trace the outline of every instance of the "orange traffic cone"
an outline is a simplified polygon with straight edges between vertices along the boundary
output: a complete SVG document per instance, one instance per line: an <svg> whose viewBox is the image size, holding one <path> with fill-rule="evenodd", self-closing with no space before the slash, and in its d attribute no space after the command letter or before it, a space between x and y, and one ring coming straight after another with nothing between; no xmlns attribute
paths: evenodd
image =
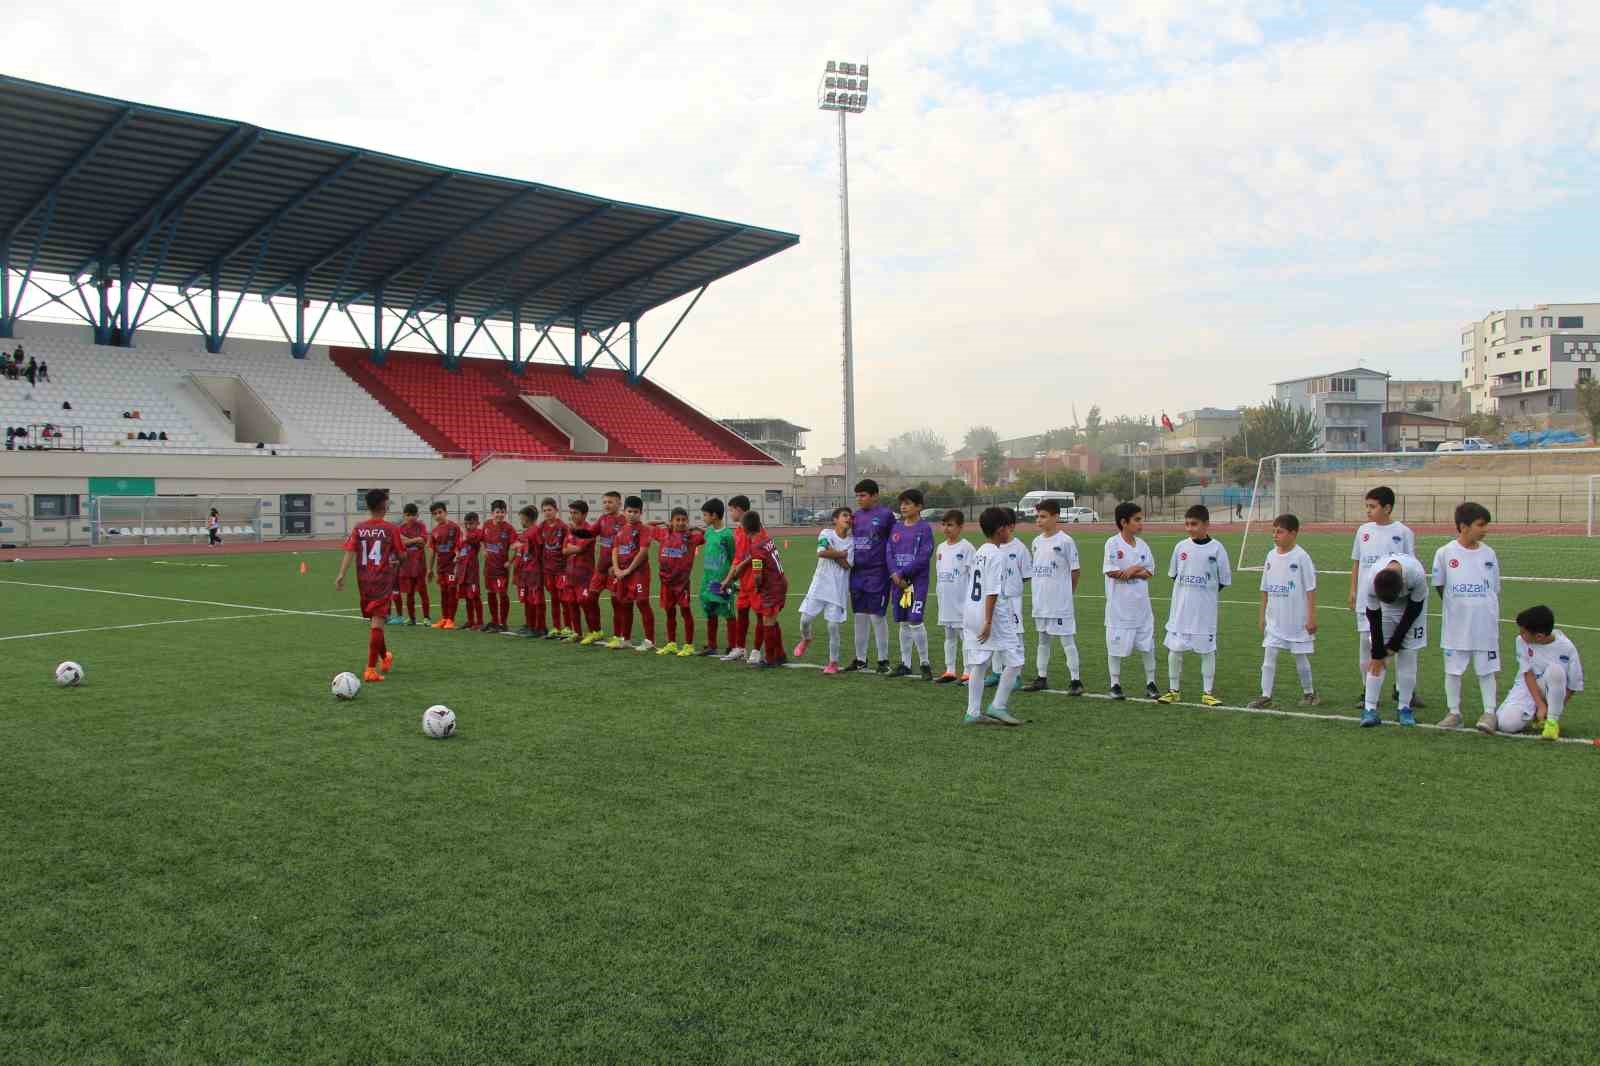
<svg viewBox="0 0 1600 1066"><path fill-rule="evenodd" d="M299 565L299 573L304 576L308 571L308 567L306 562L302 561Z"/></svg>

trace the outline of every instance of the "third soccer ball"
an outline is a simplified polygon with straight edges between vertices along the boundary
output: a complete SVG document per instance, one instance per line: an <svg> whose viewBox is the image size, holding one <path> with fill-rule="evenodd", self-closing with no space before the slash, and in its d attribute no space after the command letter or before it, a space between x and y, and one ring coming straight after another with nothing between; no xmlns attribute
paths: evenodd
<svg viewBox="0 0 1600 1066"><path fill-rule="evenodd" d="M58 665L55 671L55 679L58 685L65 687L77 686L83 680L84 674L83 668L78 663L71 661L64 661Z"/></svg>
<svg viewBox="0 0 1600 1066"><path fill-rule="evenodd" d="M456 716L451 709L443 705L435 705L425 710L422 721L422 727L425 734L433 739L446 739L454 734L456 726Z"/></svg>
<svg viewBox="0 0 1600 1066"><path fill-rule="evenodd" d="M354 699L359 692L362 684L355 674L348 672L341 672L334 677L331 687L332 694L337 698L343 700Z"/></svg>

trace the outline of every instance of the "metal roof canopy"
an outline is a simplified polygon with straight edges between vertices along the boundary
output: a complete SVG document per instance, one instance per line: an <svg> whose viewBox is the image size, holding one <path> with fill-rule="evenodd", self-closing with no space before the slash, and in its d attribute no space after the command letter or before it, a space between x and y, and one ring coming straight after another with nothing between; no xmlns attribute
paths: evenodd
<svg viewBox="0 0 1600 1066"><path fill-rule="evenodd" d="M536 329L542 346L553 327L573 330L573 372L581 374L603 351L634 377L640 375L635 324L641 314L799 243L794 234L597 197L539 184L452 169L220 119L102 97L0 75L0 152L7 174L0 189L0 336L10 336L34 273L68 276L100 343L132 344L147 304L156 285L178 290L177 300L153 299L200 331L213 351L220 350L244 295L266 299L296 354L303 355L329 311L369 306L370 349L377 360L409 329L452 361L490 321L512 323L512 355L488 338L520 370L522 329ZM294 331L285 326L272 297L294 297ZM630 352L627 366L610 346L625 323ZM308 335L305 311L312 300L328 304ZM444 318L445 348L436 343L427 324ZM457 346L456 323L472 319L472 336ZM210 305L209 322L193 302L203 291ZM583 363L584 336L597 341L592 359ZM66 299L40 287L52 301L78 312Z"/></svg>

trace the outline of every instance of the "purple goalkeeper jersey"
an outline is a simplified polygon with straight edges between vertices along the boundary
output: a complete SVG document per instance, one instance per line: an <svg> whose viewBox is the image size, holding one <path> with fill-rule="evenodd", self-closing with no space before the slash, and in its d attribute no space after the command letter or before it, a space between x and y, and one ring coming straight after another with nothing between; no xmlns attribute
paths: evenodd
<svg viewBox="0 0 1600 1066"><path fill-rule="evenodd" d="M889 568L887 549L890 535L899 520L890 508L881 504L874 508L855 511L852 518L854 557L851 573L853 585L857 577L886 581Z"/></svg>
<svg viewBox="0 0 1600 1066"><path fill-rule="evenodd" d="M887 555L890 572L899 575L919 590L925 591L928 583L930 562L934 551L934 535L932 525L923 519L912 525L897 522L890 535Z"/></svg>

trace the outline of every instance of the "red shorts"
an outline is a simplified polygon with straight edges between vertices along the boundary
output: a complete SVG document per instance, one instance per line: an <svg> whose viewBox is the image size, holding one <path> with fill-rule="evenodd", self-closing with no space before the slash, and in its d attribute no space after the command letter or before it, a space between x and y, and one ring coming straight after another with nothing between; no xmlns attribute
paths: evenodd
<svg viewBox="0 0 1600 1066"><path fill-rule="evenodd" d="M543 578L543 588L552 601L560 602L560 597L565 585L565 574L544 573Z"/></svg>
<svg viewBox="0 0 1600 1066"><path fill-rule="evenodd" d="M517 585L517 595L519 602L526 604L542 604L544 600L544 591L541 582L527 583L519 581Z"/></svg>
<svg viewBox="0 0 1600 1066"><path fill-rule="evenodd" d="M610 591L612 587L612 583L608 572L597 571L592 575L589 585L590 592L597 594L602 591Z"/></svg>
<svg viewBox="0 0 1600 1066"><path fill-rule="evenodd" d="M485 575L484 579L484 583L491 593L502 593L508 590L510 584L508 575L502 574L497 575Z"/></svg>
<svg viewBox="0 0 1600 1066"><path fill-rule="evenodd" d="M650 571L641 569L617 580L613 595L618 602L635 603L648 603L651 581Z"/></svg>
<svg viewBox="0 0 1600 1066"><path fill-rule="evenodd" d="M455 585L454 566L453 560L448 562L441 561L436 576L438 586L442 589Z"/></svg>
<svg viewBox="0 0 1600 1066"><path fill-rule="evenodd" d="M669 611L675 608L690 609L690 593L689 584L686 582L680 586L670 586L662 583L659 595L659 601L662 608Z"/></svg>
<svg viewBox="0 0 1600 1066"><path fill-rule="evenodd" d="M360 610L364 618L385 617L389 616L390 602L395 590L393 582L372 582L360 584L358 589Z"/></svg>
<svg viewBox="0 0 1600 1066"><path fill-rule="evenodd" d="M754 609L758 606L759 600L758 592L753 584L745 584L742 580L735 601L735 608L742 610Z"/></svg>
<svg viewBox="0 0 1600 1066"><path fill-rule="evenodd" d="M465 582L460 583L457 590L459 597L470 600L477 600L481 598L479 582L475 581Z"/></svg>
<svg viewBox="0 0 1600 1066"><path fill-rule="evenodd" d="M585 580L580 577L570 576L562 591L562 603L582 605L591 601L595 595L592 580Z"/></svg>
<svg viewBox="0 0 1600 1066"><path fill-rule="evenodd" d="M413 593L424 586L426 580L422 577L407 575L401 575L398 580L399 582L398 588L400 593Z"/></svg>
<svg viewBox="0 0 1600 1066"><path fill-rule="evenodd" d="M786 605L788 587L786 577L769 577L759 590L757 603L759 612L764 616L782 612Z"/></svg>

